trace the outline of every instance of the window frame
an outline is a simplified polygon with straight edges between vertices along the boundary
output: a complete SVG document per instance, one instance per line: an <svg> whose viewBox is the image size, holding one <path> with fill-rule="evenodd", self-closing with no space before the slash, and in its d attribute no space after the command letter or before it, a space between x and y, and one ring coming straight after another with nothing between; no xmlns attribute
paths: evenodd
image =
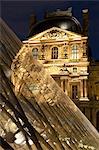
<svg viewBox="0 0 99 150"><path fill-rule="evenodd" d="M78 85L74 84L76 85L72 85L72 99L74 100L78 98ZM75 94L75 92L76 92L76 93Z"/></svg>
<svg viewBox="0 0 99 150"><path fill-rule="evenodd" d="M51 53L51 59L58 59L58 48L59 47L55 46L53 48L52 46ZM55 48L57 49L54 49Z"/></svg>
<svg viewBox="0 0 99 150"><path fill-rule="evenodd" d="M35 47L33 48L32 49L32 55L34 59L38 59L38 49L39 48ZM37 51L34 51L35 50Z"/></svg>
<svg viewBox="0 0 99 150"><path fill-rule="evenodd" d="M73 67L73 73L77 73L77 67Z"/></svg>
<svg viewBox="0 0 99 150"><path fill-rule="evenodd" d="M73 46L72 44L71 52L71 56L72 60L78 60L79 56L79 54L78 45L74 44Z"/></svg>

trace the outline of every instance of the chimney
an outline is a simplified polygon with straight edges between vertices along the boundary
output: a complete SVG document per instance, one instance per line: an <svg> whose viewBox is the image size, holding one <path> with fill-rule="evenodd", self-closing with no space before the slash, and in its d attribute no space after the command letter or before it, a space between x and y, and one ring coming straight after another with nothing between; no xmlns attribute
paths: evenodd
<svg viewBox="0 0 99 150"><path fill-rule="evenodd" d="M89 14L88 9L84 9L83 11L82 9L83 22L83 26L82 24L83 30L83 34L84 36L88 36L88 32L89 22Z"/></svg>
<svg viewBox="0 0 99 150"><path fill-rule="evenodd" d="M35 14L32 14L29 19L29 35L31 31L31 30L33 26L37 21L36 16Z"/></svg>

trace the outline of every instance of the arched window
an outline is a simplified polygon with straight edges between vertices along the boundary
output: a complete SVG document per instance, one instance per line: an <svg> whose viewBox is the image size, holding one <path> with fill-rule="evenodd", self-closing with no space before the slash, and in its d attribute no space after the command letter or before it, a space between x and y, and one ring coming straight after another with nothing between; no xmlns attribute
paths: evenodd
<svg viewBox="0 0 99 150"><path fill-rule="evenodd" d="M38 49L37 48L33 48L32 51L33 57L34 59L38 59Z"/></svg>
<svg viewBox="0 0 99 150"><path fill-rule="evenodd" d="M53 47L52 50L52 57L51 55L52 59L58 59L58 48L57 47Z"/></svg>
<svg viewBox="0 0 99 150"><path fill-rule="evenodd" d="M78 46L77 45L73 45L72 48L72 58L73 60L77 60L78 58Z"/></svg>

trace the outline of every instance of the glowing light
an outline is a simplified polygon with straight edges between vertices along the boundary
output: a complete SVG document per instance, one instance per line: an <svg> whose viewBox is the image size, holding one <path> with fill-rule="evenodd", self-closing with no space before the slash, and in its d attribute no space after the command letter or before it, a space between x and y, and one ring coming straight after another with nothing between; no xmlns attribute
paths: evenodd
<svg viewBox="0 0 99 150"><path fill-rule="evenodd" d="M62 29L66 30L67 28L67 24L63 24L61 25L61 29Z"/></svg>

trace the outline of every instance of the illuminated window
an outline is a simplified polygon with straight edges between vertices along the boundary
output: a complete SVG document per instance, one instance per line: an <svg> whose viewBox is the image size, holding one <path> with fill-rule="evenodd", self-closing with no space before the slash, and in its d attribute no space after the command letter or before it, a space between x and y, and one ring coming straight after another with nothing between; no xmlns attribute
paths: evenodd
<svg viewBox="0 0 99 150"><path fill-rule="evenodd" d="M52 50L52 57L51 55L52 59L58 59L58 48L57 47L53 47Z"/></svg>
<svg viewBox="0 0 99 150"><path fill-rule="evenodd" d="M73 68L73 73L77 73L77 68Z"/></svg>
<svg viewBox="0 0 99 150"><path fill-rule="evenodd" d="M77 60L78 58L78 49L77 45L73 45L72 48L72 58L73 60Z"/></svg>
<svg viewBox="0 0 99 150"><path fill-rule="evenodd" d="M38 57L38 49L37 48L33 48L32 52L34 60L35 59L39 58Z"/></svg>
<svg viewBox="0 0 99 150"><path fill-rule="evenodd" d="M78 90L77 85L72 85L72 99L77 99L78 97Z"/></svg>

